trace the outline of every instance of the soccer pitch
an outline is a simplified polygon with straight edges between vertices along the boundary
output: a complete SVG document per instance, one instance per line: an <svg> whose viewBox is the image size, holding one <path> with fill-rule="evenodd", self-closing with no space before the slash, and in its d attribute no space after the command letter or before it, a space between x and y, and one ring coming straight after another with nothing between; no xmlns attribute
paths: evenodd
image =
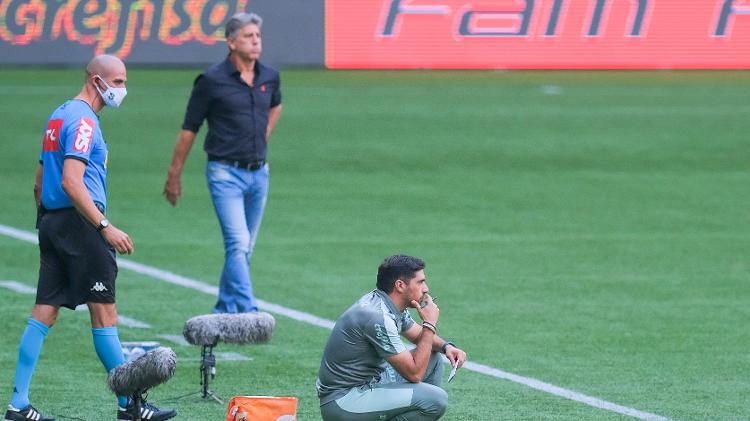
<svg viewBox="0 0 750 421"><path fill-rule="evenodd" d="M656 417L679 420L750 420L750 288L750 72L359 72L291 70L282 72L283 113L270 144L271 191L251 267L258 298L332 321L360 296L374 287L376 267L385 256L401 252L425 258L428 282L441 307L439 333L467 351L472 362L575 392L630 410L635 417L467 369L445 386L451 398L446 420L614 420ZM109 149L109 220L132 236L137 250L128 260L216 286L224 250L204 179L203 127L184 171L182 201L172 209L160 194L193 79L199 70L129 70L128 95L120 109L101 112L101 124ZM58 104L78 93L83 77L79 70L7 70L0 70L1 175L0 225L34 233L33 179L46 118ZM211 311L213 296L121 267L118 279L119 313L151 327L119 326L122 341L158 341L178 353L176 377L151 392L149 401L178 409L178 420L222 420L226 407L194 396L168 402L170 398L199 391L199 348L172 342L161 335L180 335L185 319ZM298 396L300 421L320 419L314 385L328 330L275 313L277 327L270 344L246 347L219 345L215 351L243 355L244 361L219 360L212 390L227 399L235 395ZM116 400L106 389L105 373L94 352L87 312L63 311L45 343L32 385L31 402L41 410L62 419L113 420ZM10 399L18 342L35 297L0 284L0 405ZM35 288L39 252L33 243L0 234L0 279Z"/></svg>

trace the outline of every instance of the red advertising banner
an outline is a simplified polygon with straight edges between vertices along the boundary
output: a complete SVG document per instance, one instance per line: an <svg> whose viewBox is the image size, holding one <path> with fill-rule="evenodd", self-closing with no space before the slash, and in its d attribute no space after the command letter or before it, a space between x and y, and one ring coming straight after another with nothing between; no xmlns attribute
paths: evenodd
<svg viewBox="0 0 750 421"><path fill-rule="evenodd" d="M488 69L750 69L750 0L326 0L326 66L332 68L463 68Z"/></svg>

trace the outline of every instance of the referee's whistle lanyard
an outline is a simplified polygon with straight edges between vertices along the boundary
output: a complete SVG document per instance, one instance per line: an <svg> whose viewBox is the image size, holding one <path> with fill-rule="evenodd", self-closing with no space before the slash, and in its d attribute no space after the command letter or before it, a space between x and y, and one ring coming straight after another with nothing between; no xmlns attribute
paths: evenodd
<svg viewBox="0 0 750 421"><path fill-rule="evenodd" d="M121 88L117 88L109 86L105 80L99 75L95 75L94 77L99 79L107 88L105 91L102 91L97 84L94 84L96 88L106 105L113 108L118 108L121 104L127 94L127 89L123 87Z"/></svg>

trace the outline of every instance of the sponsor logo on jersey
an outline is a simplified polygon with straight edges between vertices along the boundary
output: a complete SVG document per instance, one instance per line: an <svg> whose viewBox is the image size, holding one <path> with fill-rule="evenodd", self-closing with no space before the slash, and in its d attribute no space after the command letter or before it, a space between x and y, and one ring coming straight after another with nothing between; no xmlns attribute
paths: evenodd
<svg viewBox="0 0 750 421"><path fill-rule="evenodd" d="M78 128L76 129L75 138L73 149L75 151L83 153L88 153L90 149L93 138L95 127L95 122L88 118L82 117L79 122Z"/></svg>
<svg viewBox="0 0 750 421"><path fill-rule="evenodd" d="M91 291L102 292L107 291L107 288L104 286L102 282L95 282L95 283L91 289Z"/></svg>
<svg viewBox="0 0 750 421"><path fill-rule="evenodd" d="M56 119L54 120L50 120L46 129L43 142L43 152L55 152L59 150L59 138L63 120Z"/></svg>
<svg viewBox="0 0 750 421"><path fill-rule="evenodd" d="M395 348L392 344L388 335L386 328L382 325L376 323L374 326L376 337L380 343L381 347L387 352L395 352Z"/></svg>

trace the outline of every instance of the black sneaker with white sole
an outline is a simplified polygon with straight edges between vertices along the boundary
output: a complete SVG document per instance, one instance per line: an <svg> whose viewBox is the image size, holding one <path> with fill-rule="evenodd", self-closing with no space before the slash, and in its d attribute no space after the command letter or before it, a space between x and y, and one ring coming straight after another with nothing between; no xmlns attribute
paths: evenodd
<svg viewBox="0 0 750 421"><path fill-rule="evenodd" d="M160 421L167 420L176 416L176 411L173 409L166 409L162 410L144 401L143 401L141 406L140 415L141 419L145 421ZM118 407L117 421L131 421L137 418L132 414L134 409L134 402L130 401L127 408Z"/></svg>
<svg viewBox="0 0 750 421"><path fill-rule="evenodd" d="M4 421L55 421L54 418L48 418L44 417L41 413L30 405L23 409L18 409L12 406L13 405L8 405L8 409L5 414Z"/></svg>

